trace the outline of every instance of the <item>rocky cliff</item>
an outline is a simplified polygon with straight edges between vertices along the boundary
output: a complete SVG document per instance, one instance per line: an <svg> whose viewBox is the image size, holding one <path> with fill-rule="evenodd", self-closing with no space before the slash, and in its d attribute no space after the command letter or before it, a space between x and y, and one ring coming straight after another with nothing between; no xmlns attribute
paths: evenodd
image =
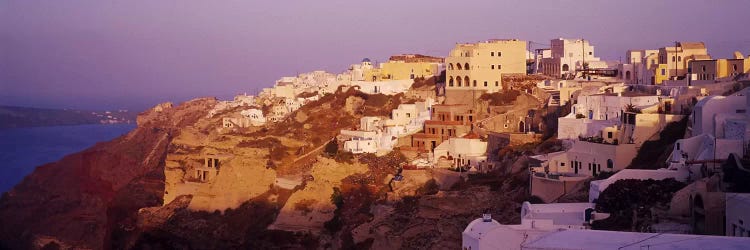
<svg viewBox="0 0 750 250"><path fill-rule="evenodd" d="M139 126L128 134L109 142L100 143L84 151L67 156L57 162L44 165L39 167L19 184L0 198L0 239L2 246L15 249L37 248L48 244L69 247L99 249L110 248L114 232L130 226L125 219L140 208L161 205L164 184L163 165L168 146L174 136L179 135L181 127L195 122L206 105L210 105L216 100L210 99L198 99L186 103L176 108L146 111L139 116Z"/></svg>
<svg viewBox="0 0 750 250"><path fill-rule="evenodd" d="M524 169L518 169L508 176L482 175L454 185L445 185L447 179L459 179L456 172L438 173L428 170L411 170L403 173L404 180L397 183L389 181L407 159L397 150L386 156L339 154L322 154L323 149L340 130L355 128L361 116L386 115L401 103L416 101L404 95L367 95L353 89L341 89L299 109L280 122L264 126L229 130L222 128L222 116L242 109L230 109L211 117L207 114L218 102L210 98L197 99L179 105L161 104L138 116L138 128L126 135L41 167L0 199L0 248L35 249L46 247L97 249L192 248L196 249L341 248L387 249L400 248L456 248L460 246L460 232L465 225L486 209L492 209L500 222L511 223L518 219L516 210L526 197Z"/></svg>

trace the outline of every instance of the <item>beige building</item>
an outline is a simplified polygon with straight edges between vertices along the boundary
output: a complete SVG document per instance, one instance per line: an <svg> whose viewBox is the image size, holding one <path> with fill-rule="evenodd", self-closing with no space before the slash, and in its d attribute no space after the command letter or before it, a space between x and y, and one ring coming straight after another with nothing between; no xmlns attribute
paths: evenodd
<svg viewBox="0 0 750 250"><path fill-rule="evenodd" d="M526 74L526 59L527 55L526 46L526 41L514 39L501 40L490 40L485 42L457 44L451 51L449 55L445 60L446 66L446 79L447 83L446 90L480 90L488 92L496 92L502 89L501 79L503 75L510 74Z"/></svg>
<svg viewBox="0 0 750 250"><path fill-rule="evenodd" d="M688 73L688 69L690 61L699 60L705 60L710 59L710 55L708 54L706 46L703 42L677 42L675 47L663 47L659 49L658 63L663 64L666 68L667 75L671 78L684 76Z"/></svg>
<svg viewBox="0 0 750 250"><path fill-rule="evenodd" d="M744 73L750 72L750 57L746 58L739 52L734 52L734 58L724 59L698 60L689 61L689 71L691 74L692 79L694 83L712 83L716 81L734 77Z"/></svg>
<svg viewBox="0 0 750 250"><path fill-rule="evenodd" d="M441 72L444 59L443 58L428 56L417 54L404 54L400 55L395 55L390 57L388 62L380 64L380 68L377 68L365 71L365 81L403 80L419 78L419 77L426 78L441 74L439 73Z"/></svg>

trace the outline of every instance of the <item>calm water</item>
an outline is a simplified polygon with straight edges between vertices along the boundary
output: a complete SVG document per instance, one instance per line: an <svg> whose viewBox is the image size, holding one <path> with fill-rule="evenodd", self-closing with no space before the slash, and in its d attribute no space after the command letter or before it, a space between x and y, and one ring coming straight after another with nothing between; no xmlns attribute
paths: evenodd
<svg viewBox="0 0 750 250"><path fill-rule="evenodd" d="M32 172L37 166L56 161L67 155L81 151L92 146L98 142L108 141L126 133L135 128L135 124L124 124L120 125L86 125L25 128L0 130L0 167L0 192L7 191L20 182L24 177Z"/></svg>

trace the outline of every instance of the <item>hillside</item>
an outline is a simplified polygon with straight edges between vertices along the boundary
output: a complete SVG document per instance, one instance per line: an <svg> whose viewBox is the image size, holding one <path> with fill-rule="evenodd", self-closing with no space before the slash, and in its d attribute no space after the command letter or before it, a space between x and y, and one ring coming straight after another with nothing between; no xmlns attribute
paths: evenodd
<svg viewBox="0 0 750 250"><path fill-rule="evenodd" d="M460 232L467 223L489 208L502 223L517 223L520 203L527 198L525 165L513 159L507 159L513 166L511 174L478 175L454 185L448 180L457 174L448 170L404 170L404 181L397 183L389 182L400 164L408 160L397 150L380 158L372 154L354 155L340 152L330 155L322 153L325 145L343 129L355 128L362 115L386 115L399 104L416 101L404 95L368 95L352 89L336 91L296 110L279 123L228 132L219 130L222 115L206 116L218 102L212 98L197 99L178 105L162 104L138 116L138 127L127 135L66 157L59 161L40 167L0 199L0 248L22 249L48 247L137 249L172 248L221 249L247 248L256 249L279 248L362 248L383 249L406 248L457 248L460 244ZM215 181L198 186L194 195L180 195L180 185L194 177L188 166L201 163L206 155L228 155ZM300 184L293 188L285 188L277 183L283 180L297 180Z"/></svg>

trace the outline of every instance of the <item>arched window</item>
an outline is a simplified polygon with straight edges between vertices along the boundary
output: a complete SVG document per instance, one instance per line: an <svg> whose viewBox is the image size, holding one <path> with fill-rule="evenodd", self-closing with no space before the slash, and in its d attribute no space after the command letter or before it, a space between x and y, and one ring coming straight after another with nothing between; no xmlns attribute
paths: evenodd
<svg viewBox="0 0 750 250"><path fill-rule="evenodd" d="M462 85L462 79L459 75L456 79L457 85L459 87L463 86Z"/></svg>
<svg viewBox="0 0 750 250"><path fill-rule="evenodd" d="M563 64L562 69L562 71L569 71L569 65L567 64Z"/></svg>
<svg viewBox="0 0 750 250"><path fill-rule="evenodd" d="M674 55L672 58L673 63L674 62L675 62L676 59Z"/></svg>
<svg viewBox="0 0 750 250"><path fill-rule="evenodd" d="M477 85L477 81L475 80L473 80L473 87L476 87Z"/></svg>
<svg viewBox="0 0 750 250"><path fill-rule="evenodd" d="M450 76L449 79L449 86L452 87L454 86L454 81L453 76Z"/></svg>
<svg viewBox="0 0 750 250"><path fill-rule="evenodd" d="M613 169L614 168L614 164L612 159L608 159L607 162L607 168Z"/></svg>
<svg viewBox="0 0 750 250"><path fill-rule="evenodd" d="M451 62L448 66L449 71L450 70L453 70L454 68L452 63Z"/></svg>
<svg viewBox="0 0 750 250"><path fill-rule="evenodd" d="M466 77L465 75L464 80L466 87L469 87L470 85L470 79L467 75Z"/></svg>
<svg viewBox="0 0 750 250"><path fill-rule="evenodd" d="M626 71L625 76L626 80L630 80L631 76L631 72L630 71Z"/></svg>
<svg viewBox="0 0 750 250"><path fill-rule="evenodd" d="M462 70L462 65L459 63L456 65L458 70Z"/></svg>
<svg viewBox="0 0 750 250"><path fill-rule="evenodd" d="M467 70L471 69L470 68L468 63L465 63L464 68Z"/></svg>
<svg viewBox="0 0 750 250"><path fill-rule="evenodd" d="M681 56L678 56L678 61L681 61Z"/></svg>

